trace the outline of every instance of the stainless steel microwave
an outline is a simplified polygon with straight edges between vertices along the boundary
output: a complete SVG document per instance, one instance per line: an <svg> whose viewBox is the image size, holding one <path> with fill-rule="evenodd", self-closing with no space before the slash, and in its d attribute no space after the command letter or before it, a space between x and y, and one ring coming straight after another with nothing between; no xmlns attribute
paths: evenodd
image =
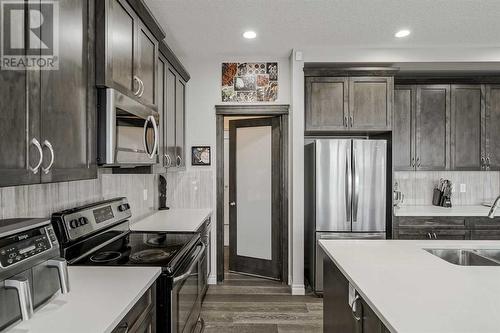
<svg viewBox="0 0 500 333"><path fill-rule="evenodd" d="M158 128L159 118L158 112L113 89L98 89L98 164L104 166L130 167L156 164L158 158L159 134Z"/></svg>

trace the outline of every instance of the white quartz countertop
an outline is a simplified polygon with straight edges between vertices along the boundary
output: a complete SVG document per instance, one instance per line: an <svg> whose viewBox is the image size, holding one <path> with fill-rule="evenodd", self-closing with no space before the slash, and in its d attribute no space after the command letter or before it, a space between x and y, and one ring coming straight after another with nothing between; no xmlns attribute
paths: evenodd
<svg viewBox="0 0 500 333"><path fill-rule="evenodd" d="M119 323L133 306L155 281L161 272L161 268L147 267L78 267L72 266L68 268L71 289L70 293L64 295L59 293L45 305L36 310L33 317L28 321L20 323L5 331L11 333L26 333L30 332L37 333L104 333L111 332Z"/></svg>
<svg viewBox="0 0 500 333"><path fill-rule="evenodd" d="M212 213L210 209L172 209L166 210L159 211L151 215L132 224L129 228L133 231L158 232L196 232L202 224Z"/></svg>
<svg viewBox="0 0 500 333"><path fill-rule="evenodd" d="M425 248L481 248L500 249L500 241L445 241L357 240L319 240L321 246L383 322L391 332L412 333L491 333L500 331L500 266L460 266L449 263L423 250Z"/></svg>
<svg viewBox="0 0 500 333"><path fill-rule="evenodd" d="M430 205L418 205L416 206L403 206L399 208L394 208L394 215L397 216L471 216L478 217L482 216L487 217L490 207L479 205L456 206L449 208L441 207ZM498 209L496 213L496 217L500 217L500 209Z"/></svg>

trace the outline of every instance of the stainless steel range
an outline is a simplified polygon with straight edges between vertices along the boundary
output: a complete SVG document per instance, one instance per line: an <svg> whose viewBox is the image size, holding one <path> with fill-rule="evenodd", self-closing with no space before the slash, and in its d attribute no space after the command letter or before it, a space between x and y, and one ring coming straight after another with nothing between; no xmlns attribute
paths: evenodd
<svg viewBox="0 0 500 333"><path fill-rule="evenodd" d="M0 331L21 320L29 320L33 314L33 310L41 306L60 290L65 294L70 291L66 261L59 257L59 244L49 220L41 219L11 219L9 220L0 220Z"/></svg>
<svg viewBox="0 0 500 333"><path fill-rule="evenodd" d="M52 218L53 226L61 241L62 254L68 261L70 265L88 266L148 266L161 267L162 272L157 283L156 308L157 333L168 332L191 332L201 321L199 320L205 280L202 273L206 248L198 233L159 233L133 232L129 230L130 206L126 198L114 199L68 210L54 214Z"/></svg>

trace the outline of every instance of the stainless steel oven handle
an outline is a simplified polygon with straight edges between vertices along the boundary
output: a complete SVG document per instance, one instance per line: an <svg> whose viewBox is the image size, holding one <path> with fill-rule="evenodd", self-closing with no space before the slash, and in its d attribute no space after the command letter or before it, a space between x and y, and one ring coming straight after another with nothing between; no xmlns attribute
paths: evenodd
<svg viewBox="0 0 500 333"><path fill-rule="evenodd" d="M51 155L49 165L46 167L42 167L42 171L46 174L48 174L54 163L55 156L54 155L54 150L52 145L48 140L44 140L44 141L42 144L43 147L47 147L49 150Z"/></svg>
<svg viewBox="0 0 500 333"><path fill-rule="evenodd" d="M201 243L201 249L198 253L187 271L181 275L176 277L174 277L173 282L175 284L183 281L187 279L192 273L194 269L198 263L200 259L205 253L206 249L206 245L203 243Z"/></svg>
<svg viewBox="0 0 500 333"><path fill-rule="evenodd" d="M33 315L33 304L32 300L29 280L23 276L15 276L4 281L5 288L10 289L8 288L14 289L17 291L19 299L19 303L23 322L24 321L29 320Z"/></svg>
<svg viewBox="0 0 500 333"><path fill-rule="evenodd" d="M31 144L35 146L37 149L39 153L39 160L36 165L35 167L31 167L28 162L28 167L31 172L33 172L33 174L37 174L41 165L43 161L43 151L41 146L39 142L36 138L34 138L31 140Z"/></svg>
<svg viewBox="0 0 500 333"><path fill-rule="evenodd" d="M152 116L148 116L144 124L144 148L146 152L146 153L150 159L153 159L156 153L156 152L158 145L158 129L155 118ZM151 122L153 126L154 134L154 144L151 153L149 153L147 143L147 133L148 123Z"/></svg>

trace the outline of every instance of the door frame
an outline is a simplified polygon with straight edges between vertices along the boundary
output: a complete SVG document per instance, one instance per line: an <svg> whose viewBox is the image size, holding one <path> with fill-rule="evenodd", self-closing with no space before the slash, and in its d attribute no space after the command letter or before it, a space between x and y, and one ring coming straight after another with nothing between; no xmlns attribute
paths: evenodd
<svg viewBox="0 0 500 333"><path fill-rule="evenodd" d="M289 240L289 216L288 212L289 190L289 113L289 105L282 104L262 105L216 105L216 175L216 264L217 282L222 283L224 279L224 116L266 116L279 118L281 137L280 149L281 175L280 184L282 196L281 195L280 216L280 235L279 239L281 256L280 261L281 281L288 284L289 260L288 262Z"/></svg>

